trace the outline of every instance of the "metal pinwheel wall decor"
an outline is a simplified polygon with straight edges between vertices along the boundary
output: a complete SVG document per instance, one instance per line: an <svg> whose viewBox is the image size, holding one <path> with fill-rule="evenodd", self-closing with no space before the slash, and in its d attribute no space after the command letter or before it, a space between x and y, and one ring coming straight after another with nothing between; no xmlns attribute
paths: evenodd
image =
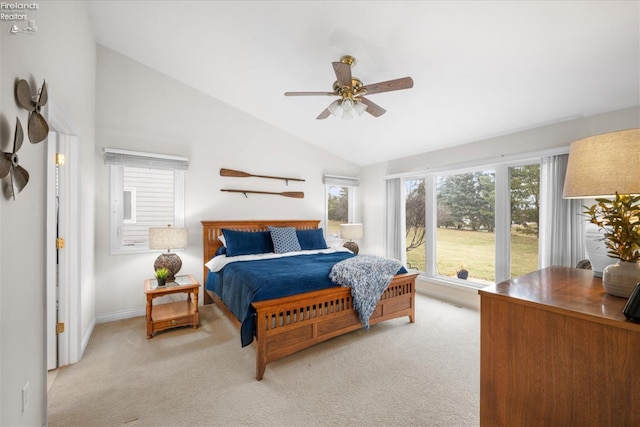
<svg viewBox="0 0 640 427"><path fill-rule="evenodd" d="M5 178L6 176L10 176L10 188L9 190L12 197L15 201L16 194L22 191L29 181L29 174L26 169L19 165L19 161L17 153L21 147L24 138L24 134L22 126L18 118L16 118L16 124L13 147L13 151L9 153L5 152L3 154L0 158L0 178Z"/></svg>
<svg viewBox="0 0 640 427"><path fill-rule="evenodd" d="M43 83L38 95L33 96L29 85L26 80L19 80L16 85L16 99L19 105L30 112L28 123L28 133L30 142L35 144L41 142L48 136L49 130L47 122L40 112L42 107L47 103L48 97L46 87L46 82Z"/></svg>
<svg viewBox="0 0 640 427"><path fill-rule="evenodd" d="M17 82L15 88L15 97L18 105L23 108L29 111L28 126L28 135L31 143L36 144L46 139L49 132L49 127L47 122L41 113L41 109L47 102L48 98L45 80L37 95L33 96L29 84L26 80L22 79ZM8 192L15 201L16 195L24 189L28 183L29 179L29 174L27 170L19 164L18 152L22 145L24 138L24 132L22 126L17 116L12 152L3 152L0 156L0 179L9 176L10 180Z"/></svg>

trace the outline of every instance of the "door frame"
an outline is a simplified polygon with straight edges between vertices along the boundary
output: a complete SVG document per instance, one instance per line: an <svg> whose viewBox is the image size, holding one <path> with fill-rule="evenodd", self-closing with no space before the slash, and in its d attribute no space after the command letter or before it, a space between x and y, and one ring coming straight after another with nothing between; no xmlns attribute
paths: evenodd
<svg viewBox="0 0 640 427"><path fill-rule="evenodd" d="M65 254L60 259L60 273L62 278L57 296L57 317L55 313L56 289L56 251L55 247L56 231L55 200L55 171L56 141L47 141L47 166L46 224L46 256L47 322L45 334L47 354L57 351L57 367L75 363L80 360L82 354L81 337L81 300L80 277L81 265L79 191L79 146L78 141L79 129L70 116L50 90L47 110L48 122L51 131L71 138L61 138L61 150L65 156L65 162L60 192L61 197L58 225L61 235L65 237ZM55 330L57 322L63 322L65 326L64 332L57 335L57 340L51 341L51 330Z"/></svg>

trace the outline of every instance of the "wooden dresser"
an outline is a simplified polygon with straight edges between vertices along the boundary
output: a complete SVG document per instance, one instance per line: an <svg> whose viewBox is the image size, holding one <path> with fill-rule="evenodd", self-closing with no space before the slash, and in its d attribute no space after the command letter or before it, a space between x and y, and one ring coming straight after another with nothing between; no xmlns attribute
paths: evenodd
<svg viewBox="0 0 640 427"><path fill-rule="evenodd" d="M640 426L640 325L626 320L622 312L626 299L607 295L602 288L601 279L594 277L591 271L560 267L550 267L496 285L479 291L481 302L481 359L480 426Z"/></svg>

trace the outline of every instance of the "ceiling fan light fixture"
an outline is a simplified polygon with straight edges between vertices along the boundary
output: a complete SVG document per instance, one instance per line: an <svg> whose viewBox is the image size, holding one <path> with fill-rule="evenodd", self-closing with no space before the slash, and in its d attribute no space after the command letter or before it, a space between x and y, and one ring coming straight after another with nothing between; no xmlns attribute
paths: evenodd
<svg viewBox="0 0 640 427"><path fill-rule="evenodd" d="M346 113L346 111L350 111L354 108L354 104L355 104L353 99L349 97L347 97L343 99L341 103L342 108Z"/></svg>
<svg viewBox="0 0 640 427"><path fill-rule="evenodd" d="M358 100L358 101L355 102L354 108L358 114L358 115L362 115L366 110L367 109L367 105Z"/></svg>
<svg viewBox="0 0 640 427"><path fill-rule="evenodd" d="M341 97L338 101L333 102L316 117L317 120L325 119L331 115L337 116L341 109L343 119L352 119L354 109L359 116L366 112L376 118L381 116L386 113L386 110L368 99L359 98L370 95L380 93L412 88L414 84L412 77L406 77L364 85L362 81L352 75L351 69L355 64L355 60L352 56L346 55L341 58L340 62L332 62L336 80L333 84L332 88L332 92L285 92L284 96L305 96L328 95ZM365 99L364 103L361 99Z"/></svg>

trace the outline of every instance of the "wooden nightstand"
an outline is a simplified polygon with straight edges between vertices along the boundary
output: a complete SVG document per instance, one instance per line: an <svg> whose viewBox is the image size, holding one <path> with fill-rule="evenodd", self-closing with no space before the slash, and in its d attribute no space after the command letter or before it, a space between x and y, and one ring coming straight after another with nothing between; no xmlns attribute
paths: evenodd
<svg viewBox="0 0 640 427"><path fill-rule="evenodd" d="M148 279L145 281L146 307L146 324L147 338L152 338L154 333L171 328L191 325L195 328L199 328L198 298L200 285L192 275L184 275L175 277L175 282L170 282L161 287L157 285L157 279ZM187 300L163 304L153 305L153 299L159 297L178 293L187 293Z"/></svg>

